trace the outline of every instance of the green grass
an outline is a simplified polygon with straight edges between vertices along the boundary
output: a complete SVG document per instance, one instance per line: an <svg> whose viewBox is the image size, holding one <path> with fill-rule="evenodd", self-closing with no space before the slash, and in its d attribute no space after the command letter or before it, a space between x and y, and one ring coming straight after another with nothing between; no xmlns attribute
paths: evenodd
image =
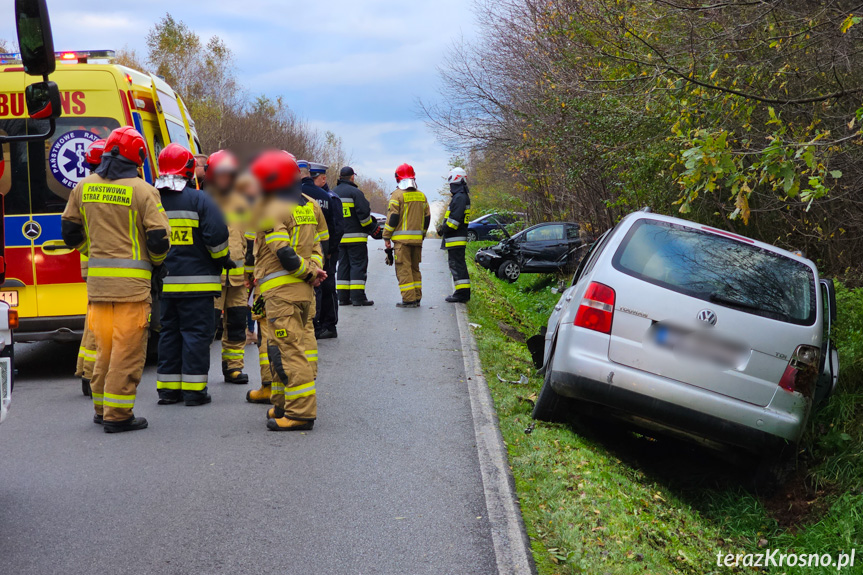
<svg viewBox="0 0 863 575"><path fill-rule="evenodd" d="M860 371L851 369L843 379L844 390L815 419L801 459L801 473L786 489L765 500L744 489L739 466L731 466L707 452L690 446L617 432L612 425L579 427L534 422L529 414L542 382L531 363L526 347L501 333L499 322L510 324L528 336L538 333L559 297L549 290L558 279L527 274L511 286L471 264L473 295L469 310L483 365L497 410L539 574L673 574L702 575L744 572L717 566L717 553L759 552L759 545L795 552L838 553L856 547L859 553L856 573L863 572L863 484L860 455L863 442L863 411L860 396L850 392ZM835 569L783 568L768 573L836 573ZM523 374L530 378L526 386L498 380L517 381ZM471 246L470 259L478 246Z"/></svg>

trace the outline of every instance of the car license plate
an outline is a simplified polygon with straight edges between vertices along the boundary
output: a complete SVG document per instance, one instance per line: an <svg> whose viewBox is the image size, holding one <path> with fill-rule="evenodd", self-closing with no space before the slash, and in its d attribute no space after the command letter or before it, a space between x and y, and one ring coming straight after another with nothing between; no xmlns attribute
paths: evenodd
<svg viewBox="0 0 863 575"><path fill-rule="evenodd" d="M17 307L19 303L19 295L17 291L0 291L0 301L4 301L12 307Z"/></svg>

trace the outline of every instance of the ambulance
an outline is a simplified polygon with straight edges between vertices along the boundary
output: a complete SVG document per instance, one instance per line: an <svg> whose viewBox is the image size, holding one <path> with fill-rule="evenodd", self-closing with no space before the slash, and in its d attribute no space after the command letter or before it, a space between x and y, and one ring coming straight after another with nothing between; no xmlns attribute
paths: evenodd
<svg viewBox="0 0 863 575"><path fill-rule="evenodd" d="M53 341L78 341L83 331L87 300L79 253L67 247L61 237L61 216L71 191L89 172L84 159L85 150L93 141L107 137L112 130L121 126L133 126L146 137L149 155L143 166L143 177L152 184L157 174L157 156L168 143L178 143L196 154L202 153L195 126L181 97L161 78L115 64L112 50L57 52L57 70L50 76L61 91L62 114L53 135L44 142L3 144L4 168L0 177L0 191L5 201L6 278L0 289L0 300L18 311L19 325L13 336L16 342ZM48 121L29 119L24 100L25 86L39 79L25 74L19 54L0 54L0 136L43 132Z"/></svg>

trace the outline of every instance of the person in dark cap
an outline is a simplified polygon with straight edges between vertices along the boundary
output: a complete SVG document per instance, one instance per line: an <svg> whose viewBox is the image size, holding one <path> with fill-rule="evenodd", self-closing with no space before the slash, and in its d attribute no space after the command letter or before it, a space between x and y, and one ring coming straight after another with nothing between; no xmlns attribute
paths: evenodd
<svg viewBox="0 0 863 575"><path fill-rule="evenodd" d="M324 268L329 277L315 290L316 300L316 312L314 321L316 339L331 339L337 337L338 311L338 300L336 290L336 265L338 258L338 247L343 231L343 210L340 198L327 188L327 166L317 163L301 161L300 166L302 178L302 192L319 204L324 215L330 235L328 252L324 254Z"/></svg>
<svg viewBox="0 0 863 575"><path fill-rule="evenodd" d="M338 300L341 305L370 306L375 303L368 299L365 292L367 278L368 258L367 238L377 227L377 221L371 214L370 204L356 183L356 172L350 166L341 168L339 182L334 191L340 198L343 206L344 222L344 233L341 240L337 277Z"/></svg>

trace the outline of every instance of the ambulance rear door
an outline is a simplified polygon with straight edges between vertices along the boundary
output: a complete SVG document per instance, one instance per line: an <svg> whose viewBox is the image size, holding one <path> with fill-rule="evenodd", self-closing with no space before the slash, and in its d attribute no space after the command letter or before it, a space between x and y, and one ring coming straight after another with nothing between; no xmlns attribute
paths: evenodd
<svg viewBox="0 0 863 575"><path fill-rule="evenodd" d="M6 278L0 290L0 298L16 308L21 318L29 318L38 316L35 282L33 241L29 236L34 234L30 212L28 157L32 153L38 154L45 146L40 142L6 144L2 145L3 169L0 178L0 192L5 197L4 228L6 271ZM0 133L7 135L20 135L40 133L48 122L28 120L23 92L26 84L25 73L15 66L0 73Z"/></svg>

